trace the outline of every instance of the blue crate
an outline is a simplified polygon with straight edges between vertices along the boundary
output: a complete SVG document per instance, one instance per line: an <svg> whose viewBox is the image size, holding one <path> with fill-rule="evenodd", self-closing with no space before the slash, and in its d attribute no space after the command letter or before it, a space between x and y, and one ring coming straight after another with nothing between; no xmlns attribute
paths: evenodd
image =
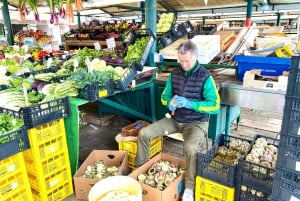
<svg viewBox="0 0 300 201"><path fill-rule="evenodd" d="M112 79L107 82L103 83L98 83L90 84L86 85L83 89L79 89L78 92L78 97L81 98L82 98L91 102L93 102L99 99L100 98L102 98L113 95L114 91L114 83Z"/></svg>
<svg viewBox="0 0 300 201"><path fill-rule="evenodd" d="M176 39L178 39L184 36L188 33L184 25L182 24L177 24L171 28L171 31L173 35L174 35Z"/></svg>
<svg viewBox="0 0 300 201"><path fill-rule="evenodd" d="M267 190L258 186L254 184L242 184L238 181L236 186L235 189L235 201L270 201L271 199L271 195L270 190Z"/></svg>
<svg viewBox="0 0 300 201"><path fill-rule="evenodd" d="M184 26L184 27L187 33L194 31L194 27L193 26L189 20L186 21L181 24Z"/></svg>
<svg viewBox="0 0 300 201"><path fill-rule="evenodd" d="M0 137L0 160L11 156L27 149L30 148L29 140L28 139L27 132L25 126L17 130L13 131L12 131L6 134L2 134Z"/></svg>
<svg viewBox="0 0 300 201"><path fill-rule="evenodd" d="M281 133L284 134L299 135L300 123L300 96L299 98L286 96L285 103L283 118L282 122Z"/></svg>
<svg viewBox="0 0 300 201"><path fill-rule="evenodd" d="M298 161L300 161L300 136L298 135L293 135L285 134L281 133L280 140L280 146L278 154L277 165L277 167L290 169L291 170L295 170L297 166Z"/></svg>
<svg viewBox="0 0 300 201"><path fill-rule="evenodd" d="M165 47L171 44L175 41L176 41L176 38L171 31L169 31L163 34L163 35L159 37L160 42L163 46L164 47Z"/></svg>
<svg viewBox="0 0 300 201"><path fill-rule="evenodd" d="M247 71L255 69L257 70L261 70L261 75L270 76L277 76L282 75L283 70L284 71L289 71L291 64L291 58L268 57L250 56L236 55L234 60L238 63L237 72L237 77L239 81L243 81L244 73Z"/></svg>
<svg viewBox="0 0 300 201"><path fill-rule="evenodd" d="M291 200L293 197L295 201L296 199L300 200L300 172L299 172L288 170L284 168L276 168L276 172L274 180L272 195L272 199L279 201L280 200Z"/></svg>
<svg viewBox="0 0 300 201"><path fill-rule="evenodd" d="M137 74L137 70L134 64L131 65L131 66L125 69L123 74L120 79L116 81L115 86L116 90L126 91L125 90L127 89L131 82Z"/></svg>
<svg viewBox="0 0 300 201"><path fill-rule="evenodd" d="M214 159L218 152L218 148L221 146L229 147L229 144L232 139L245 141L249 143L249 145L251 144L251 140L249 140L233 136L226 135L224 134L220 134L216 140L216 141L213 147L206 152L208 153L198 153L197 162L197 175L219 183L231 187L235 185L236 176L237 170L237 165L227 163L217 159ZM249 150L245 150L246 152Z"/></svg>
<svg viewBox="0 0 300 201"><path fill-rule="evenodd" d="M28 129L47 123L61 118L65 118L69 116L71 113L70 105L69 101L69 97L63 97L65 98L55 99L50 101L44 102L30 106L21 108L20 111L16 111L2 107L0 107L0 112L11 114L16 118L23 119L26 127Z"/></svg>
<svg viewBox="0 0 300 201"><path fill-rule="evenodd" d="M289 73L288 85L286 93L287 96L293 96L300 97L300 56L293 56L292 59L291 65L291 69Z"/></svg>

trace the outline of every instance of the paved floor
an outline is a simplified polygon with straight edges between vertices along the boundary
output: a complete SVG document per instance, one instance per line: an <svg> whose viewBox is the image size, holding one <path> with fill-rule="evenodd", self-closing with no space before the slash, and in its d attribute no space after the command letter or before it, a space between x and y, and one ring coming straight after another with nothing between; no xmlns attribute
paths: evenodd
<svg viewBox="0 0 300 201"><path fill-rule="evenodd" d="M80 146L79 165L83 162L89 153L94 149L99 149L118 150L118 145L114 138L121 132L121 128L133 122L132 120L117 116L107 114L100 122L95 104L88 104L79 108L86 115L83 115L83 124L80 134ZM278 137L281 125L282 114L243 108L241 112L241 119L238 131L235 124L232 125L231 130L231 135L235 135L245 137L245 138L254 136L255 134L266 135L272 137ZM169 138L164 138L163 145L163 151L179 157L183 157L182 142ZM75 195L73 195L64 200L67 201L76 201Z"/></svg>

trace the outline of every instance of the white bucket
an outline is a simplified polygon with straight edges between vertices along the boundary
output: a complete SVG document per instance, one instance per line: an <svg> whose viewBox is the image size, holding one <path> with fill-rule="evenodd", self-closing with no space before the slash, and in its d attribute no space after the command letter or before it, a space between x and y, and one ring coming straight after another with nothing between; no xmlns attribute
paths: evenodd
<svg viewBox="0 0 300 201"><path fill-rule="evenodd" d="M107 193L115 191L122 191L127 192L132 195L135 195L137 199L133 201L142 201L142 188L138 181L128 176L112 176L101 180L94 185L91 189L88 196L89 200L90 201L101 201L101 200Z"/></svg>

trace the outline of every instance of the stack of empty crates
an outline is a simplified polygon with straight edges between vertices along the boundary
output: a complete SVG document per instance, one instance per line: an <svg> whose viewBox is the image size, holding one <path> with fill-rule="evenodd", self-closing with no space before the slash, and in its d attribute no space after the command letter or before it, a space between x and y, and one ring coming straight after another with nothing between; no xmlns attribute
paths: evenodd
<svg viewBox="0 0 300 201"><path fill-rule="evenodd" d="M33 199L39 201L51 201L62 200L73 193L72 179L67 145L65 128L64 123L64 119L59 119L32 128L27 130L31 148L24 152L24 157L32 193Z"/></svg>
<svg viewBox="0 0 300 201"><path fill-rule="evenodd" d="M300 56L293 56L292 61L291 70L290 70L284 110L283 117L282 125L280 135L280 144L279 148L277 164L275 173L275 177L273 185L272 197L273 201L289 201L300 200L300 184L299 180L300 176L300 168L299 164L300 160Z"/></svg>
<svg viewBox="0 0 300 201"><path fill-rule="evenodd" d="M32 201L32 196L31 191L24 160L22 151L23 151L29 148L28 138L25 127L24 125L22 128L8 133L6 134L2 134L0 138L1 141L0 146L0 201Z"/></svg>

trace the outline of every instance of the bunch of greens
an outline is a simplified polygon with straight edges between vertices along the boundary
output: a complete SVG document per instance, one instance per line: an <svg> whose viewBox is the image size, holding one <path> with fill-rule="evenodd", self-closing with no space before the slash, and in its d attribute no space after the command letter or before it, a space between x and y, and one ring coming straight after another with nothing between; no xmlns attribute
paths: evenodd
<svg viewBox="0 0 300 201"><path fill-rule="evenodd" d="M149 40L149 36L143 36L145 37L137 38L134 43L128 46L127 53L124 59L124 60L126 63L130 63L140 60L142 56Z"/></svg>
<svg viewBox="0 0 300 201"><path fill-rule="evenodd" d="M76 71L70 76L67 79L75 82L78 89L83 89L86 85L91 84L99 84L100 87L101 85L109 82L114 76L115 72L114 70L100 71L94 71L88 72L82 69L79 69Z"/></svg>
<svg viewBox="0 0 300 201"><path fill-rule="evenodd" d="M25 123L21 120L15 119L12 115L4 113L0 113L0 135L5 134L12 131L20 129L24 124Z"/></svg>

